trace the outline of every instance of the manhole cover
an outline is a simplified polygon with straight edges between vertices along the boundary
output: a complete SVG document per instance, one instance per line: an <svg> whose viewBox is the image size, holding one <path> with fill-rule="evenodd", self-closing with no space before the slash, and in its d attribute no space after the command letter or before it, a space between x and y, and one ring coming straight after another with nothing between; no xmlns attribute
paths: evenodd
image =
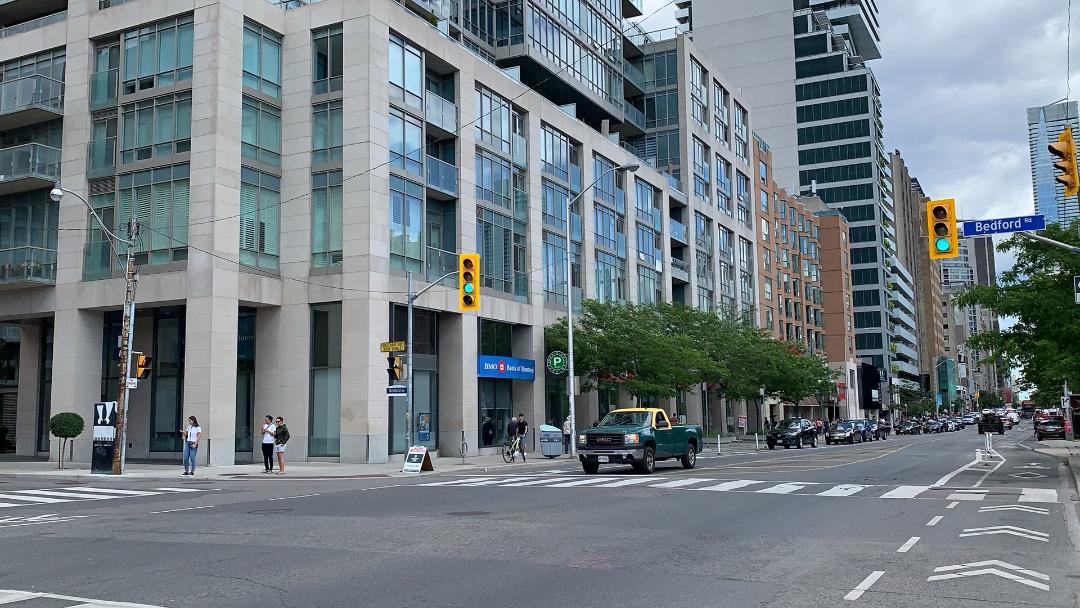
<svg viewBox="0 0 1080 608"><path fill-rule="evenodd" d="M471 516L479 516L488 515L491 513L487 511L461 511L459 512L448 512L447 515L456 516L464 516L462 517Z"/></svg>
<svg viewBox="0 0 1080 608"><path fill-rule="evenodd" d="M295 509L283 508L278 509L265 509L249 511L248 510L248 514L276 514L293 512Z"/></svg>

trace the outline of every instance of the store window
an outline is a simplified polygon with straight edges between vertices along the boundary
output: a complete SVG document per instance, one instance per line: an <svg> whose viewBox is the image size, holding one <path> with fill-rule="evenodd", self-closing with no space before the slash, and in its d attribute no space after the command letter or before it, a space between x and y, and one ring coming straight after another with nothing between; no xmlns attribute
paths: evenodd
<svg viewBox="0 0 1080 608"><path fill-rule="evenodd" d="M308 452L311 457L340 457L341 357L342 318L340 302L311 305L310 384L309 440Z"/></svg>

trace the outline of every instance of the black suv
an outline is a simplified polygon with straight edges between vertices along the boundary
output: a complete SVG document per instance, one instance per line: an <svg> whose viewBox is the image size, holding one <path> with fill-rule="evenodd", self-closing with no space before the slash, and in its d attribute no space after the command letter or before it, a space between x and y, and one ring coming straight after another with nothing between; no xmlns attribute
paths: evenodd
<svg viewBox="0 0 1080 608"><path fill-rule="evenodd" d="M790 418L778 422L769 432L765 438L769 449L774 449L778 445L782 445L786 448L795 447L801 449L806 443L812 447L817 447L817 433L815 427L809 420L800 418Z"/></svg>

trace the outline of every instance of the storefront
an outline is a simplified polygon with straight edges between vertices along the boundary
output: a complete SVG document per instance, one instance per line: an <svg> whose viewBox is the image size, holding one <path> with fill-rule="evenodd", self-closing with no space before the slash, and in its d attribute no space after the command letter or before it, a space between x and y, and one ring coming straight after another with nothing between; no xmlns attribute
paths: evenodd
<svg viewBox="0 0 1080 608"><path fill-rule="evenodd" d="M477 358L479 445L482 449L499 447L506 439L509 420L518 413L513 411L514 401L514 381L534 382L535 376L534 360L512 357L513 325L480 318L479 327L479 353Z"/></svg>
<svg viewBox="0 0 1080 608"><path fill-rule="evenodd" d="M438 371L439 367L438 346L438 312L414 308L413 347L413 413L411 442L406 441L408 400L404 397L388 397L392 430L390 435L389 454L404 454L409 447L408 443L425 447L434 452L438 445L439 398L438 389ZM391 305L390 341L406 341L408 332L408 321L407 306Z"/></svg>

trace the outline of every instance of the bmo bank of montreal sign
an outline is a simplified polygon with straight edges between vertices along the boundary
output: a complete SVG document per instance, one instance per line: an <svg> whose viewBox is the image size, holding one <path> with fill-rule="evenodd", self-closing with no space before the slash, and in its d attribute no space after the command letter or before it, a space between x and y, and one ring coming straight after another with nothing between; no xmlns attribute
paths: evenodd
<svg viewBox="0 0 1080 608"><path fill-rule="evenodd" d="M535 361L528 359L483 355L478 355L477 364L478 377L485 378L497 378L529 381L533 381L535 377Z"/></svg>

